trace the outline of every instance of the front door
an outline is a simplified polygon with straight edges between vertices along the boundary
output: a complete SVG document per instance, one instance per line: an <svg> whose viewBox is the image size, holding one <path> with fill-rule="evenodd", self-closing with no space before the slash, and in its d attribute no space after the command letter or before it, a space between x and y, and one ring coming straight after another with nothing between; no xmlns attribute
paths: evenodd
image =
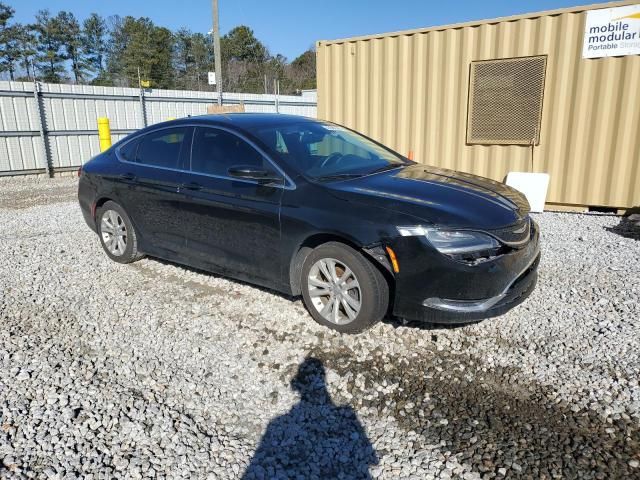
<svg viewBox="0 0 640 480"><path fill-rule="evenodd" d="M282 284L282 275L280 257L280 235L279 212L284 180L267 184L233 178L227 173L230 167L239 165L260 167L273 171L277 170L262 154L244 139L226 129L211 127L196 127L193 139L189 178L185 181L184 198L185 231L187 252L200 263L204 262L209 268L234 277L248 280L265 285Z"/></svg>

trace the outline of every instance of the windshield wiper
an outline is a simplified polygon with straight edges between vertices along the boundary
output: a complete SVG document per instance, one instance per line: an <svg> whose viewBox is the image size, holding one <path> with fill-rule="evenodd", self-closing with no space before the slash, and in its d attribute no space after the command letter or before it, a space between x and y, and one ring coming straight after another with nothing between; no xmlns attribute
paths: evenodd
<svg viewBox="0 0 640 480"><path fill-rule="evenodd" d="M405 164L387 164L387 165L380 167L369 172L355 173L340 173L328 175L317 177L317 180L322 181L336 180L340 180L352 178L356 178L395 169L402 167Z"/></svg>
<svg viewBox="0 0 640 480"><path fill-rule="evenodd" d="M321 181L336 180L355 178L360 177L364 175L366 175L362 173L337 173L339 174L334 174L317 177L317 180Z"/></svg>
<svg viewBox="0 0 640 480"><path fill-rule="evenodd" d="M389 164L384 166L383 166L372 171L367 174L373 174L391 170L402 167L405 164Z"/></svg>

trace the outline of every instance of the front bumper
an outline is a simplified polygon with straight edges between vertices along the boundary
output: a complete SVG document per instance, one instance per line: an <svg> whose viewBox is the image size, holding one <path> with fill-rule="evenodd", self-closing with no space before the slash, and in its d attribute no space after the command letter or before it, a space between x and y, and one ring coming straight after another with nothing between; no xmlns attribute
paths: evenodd
<svg viewBox="0 0 640 480"><path fill-rule="evenodd" d="M530 265L526 267L510 285L500 294L492 297L478 300L467 300L445 299L434 297L428 298L423 301L423 306L448 312L461 313L479 313L486 312L510 297L512 292L518 287L520 282L525 281L534 273L535 275L540 256L538 256Z"/></svg>
<svg viewBox="0 0 640 480"><path fill-rule="evenodd" d="M396 240L392 246L398 257L401 272L396 275L396 287L393 314L405 319L438 323L462 323L496 316L504 313L525 300L534 289L537 281L537 270L540 258L538 229L534 224L530 240L525 247L505 254L495 259L474 266L454 261L434 250L419 237L403 237Z"/></svg>

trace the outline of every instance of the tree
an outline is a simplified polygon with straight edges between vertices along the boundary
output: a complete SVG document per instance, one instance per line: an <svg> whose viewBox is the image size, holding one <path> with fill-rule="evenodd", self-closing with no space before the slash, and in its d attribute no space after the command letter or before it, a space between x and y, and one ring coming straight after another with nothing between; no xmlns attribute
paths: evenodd
<svg viewBox="0 0 640 480"><path fill-rule="evenodd" d="M58 18L51 17L50 12L45 9L38 12L36 16L36 22L33 26L36 38L36 47L37 53L36 58L38 71L42 72L42 79L47 82L59 83L63 80L65 69L64 63L65 59L64 53L62 49L63 44L61 26Z"/></svg>
<svg viewBox="0 0 640 480"><path fill-rule="evenodd" d="M8 71L10 80L13 81L14 79L20 56L20 52L18 38L18 34L23 26L20 25L13 25L4 29L1 35L7 37L0 42L1 55L0 60L0 71Z"/></svg>
<svg viewBox="0 0 640 480"><path fill-rule="evenodd" d="M180 89L200 90L209 88L207 81L207 72L213 69L213 46L210 36L199 33L194 33L184 28L177 31L174 35L175 40L174 55L175 56L174 63L176 87Z"/></svg>
<svg viewBox="0 0 640 480"><path fill-rule="evenodd" d="M143 79L150 80L155 88L170 88L174 87L173 49L174 39L172 34L168 29L155 26L151 20L147 18L136 19L129 16L122 19L118 17L114 18L111 36L112 47L107 65L108 73L116 83L131 86L138 86L138 68Z"/></svg>
<svg viewBox="0 0 640 480"><path fill-rule="evenodd" d="M14 76L19 53L16 37L17 32L21 26L17 25L9 25L9 21L13 16L15 12L13 8L3 3L0 3L0 72L9 71L10 80L14 80Z"/></svg>
<svg viewBox="0 0 640 480"><path fill-rule="evenodd" d="M246 26L239 26L234 28L221 38L222 67L224 72L224 89L228 91L254 93L263 92L265 64L270 58L268 50L254 35L253 30Z"/></svg>
<svg viewBox="0 0 640 480"><path fill-rule="evenodd" d="M273 88L273 80L280 80L280 93L288 93L290 90L290 86L287 78L285 75L287 64L287 59L283 55L277 54L269 58L265 63L263 67L263 76L266 75L267 83L267 91Z"/></svg>
<svg viewBox="0 0 640 480"><path fill-rule="evenodd" d="M11 7L1 2L0 3L0 28L5 28L7 25L9 20L14 16L15 10Z"/></svg>
<svg viewBox="0 0 640 480"><path fill-rule="evenodd" d="M81 38L83 51L87 68L96 75L94 82L99 82L104 80L105 72L104 64L108 51L107 41L106 40L108 31L106 21L96 13L92 13L83 23L82 33Z"/></svg>
<svg viewBox="0 0 640 480"><path fill-rule="evenodd" d="M211 36L200 33L194 33L192 39L192 49L197 88L199 91L203 87L208 85L207 74L208 76L208 71L214 70L213 66L214 62L213 44Z"/></svg>
<svg viewBox="0 0 640 480"><path fill-rule="evenodd" d="M166 89L175 88L175 75L172 62L174 41L172 32L168 29L163 27L152 27L149 44L151 47L144 71L148 72L147 76L157 88L164 88Z"/></svg>
<svg viewBox="0 0 640 480"><path fill-rule="evenodd" d="M36 46L36 38L33 32L33 26L27 25L19 25L16 29L15 37L17 46L18 56L18 64L27 75L23 79L32 80L35 78L35 57L37 53Z"/></svg>
<svg viewBox="0 0 640 480"><path fill-rule="evenodd" d="M124 28L124 19L118 15L110 16L107 22L108 26L108 37L107 58L105 64L105 69L106 85L128 86L128 82L124 76L124 51L127 45L128 41L127 33Z"/></svg>
<svg viewBox="0 0 640 480"><path fill-rule="evenodd" d="M222 61L227 62L233 60L250 62L256 64L262 63L267 60L269 55L267 49L254 35L253 30L246 26L242 25L232 29L221 38Z"/></svg>
<svg viewBox="0 0 640 480"><path fill-rule="evenodd" d="M193 38L192 32L185 28L182 28L175 33L175 47L174 49L175 59L174 63L176 79L176 87L182 89L194 89L194 84L197 84L196 77Z"/></svg>
<svg viewBox="0 0 640 480"><path fill-rule="evenodd" d="M316 55L314 49L309 49L296 58L287 68L287 76L295 90L310 89L316 89Z"/></svg>
<svg viewBox="0 0 640 480"><path fill-rule="evenodd" d="M84 58L82 50L83 43L82 38L80 24L72 13L61 10L55 18L60 30L60 39L61 45L64 51L64 59L70 61L71 65L71 71L74 77L75 83L79 83L83 80L87 73L88 67L87 63Z"/></svg>
<svg viewBox="0 0 640 480"><path fill-rule="evenodd" d="M69 11L60 11L54 16L47 10L38 11L34 25L11 23L15 10L0 0L0 72L8 72L9 78L35 78L37 73L46 82L64 82L70 77L77 83L88 82L101 85L138 86L138 74L155 88L212 89L206 82L207 72L214 70L214 55L212 37L183 28L174 33L167 29L156 25L148 18L141 18L112 16L106 20L95 12L81 22ZM261 93L271 89L275 79L279 80L281 93L293 93L300 89L315 88L315 53L310 49L290 63L280 54L273 55L248 26L241 25L232 29L221 38L221 57L223 69L224 90L234 92Z"/></svg>
<svg viewBox="0 0 640 480"><path fill-rule="evenodd" d="M248 26L237 26L221 38L222 61L224 72L224 88L228 91L252 93L261 93L265 91L265 82L267 91L272 91L274 80L278 80L281 94L294 93L299 90L315 88L315 53L311 48L299 56L290 65L284 56L279 54L271 55L268 50L254 35L253 31Z"/></svg>

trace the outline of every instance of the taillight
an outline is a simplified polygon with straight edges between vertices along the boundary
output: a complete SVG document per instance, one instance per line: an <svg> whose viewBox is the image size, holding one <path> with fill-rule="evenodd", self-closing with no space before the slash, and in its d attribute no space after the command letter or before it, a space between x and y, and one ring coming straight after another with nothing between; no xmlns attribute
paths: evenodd
<svg viewBox="0 0 640 480"><path fill-rule="evenodd" d="M80 177L82 174L82 166L80 166L77 172L77 176Z"/></svg>

